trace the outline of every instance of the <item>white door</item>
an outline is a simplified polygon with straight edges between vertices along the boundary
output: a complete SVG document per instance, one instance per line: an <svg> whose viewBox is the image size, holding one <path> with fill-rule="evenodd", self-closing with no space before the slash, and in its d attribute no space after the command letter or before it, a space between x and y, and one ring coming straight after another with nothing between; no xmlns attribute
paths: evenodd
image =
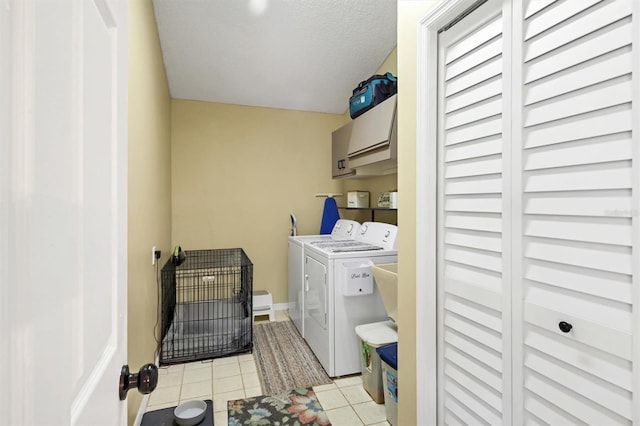
<svg viewBox="0 0 640 426"><path fill-rule="evenodd" d="M2 118L0 129L0 201L0 301L1 371L0 424L126 424L126 403L118 399L118 377L126 356L126 255L127 3L123 0L2 0L0 7L0 110Z"/></svg>
<svg viewBox="0 0 640 426"><path fill-rule="evenodd" d="M521 49L514 50L514 105L521 106L513 125L513 188L522 192L513 198L513 246L514 326L514 358L519 361L514 367L514 424L533 423L568 424L630 424L639 422L638 286L640 258L638 254L639 175L638 98L640 67L638 48L638 2L633 0L598 1L557 1L545 7L538 1L523 2L513 13ZM631 18L635 2L636 15Z"/></svg>
<svg viewBox="0 0 640 426"><path fill-rule="evenodd" d="M439 392L438 423L493 424L509 424L511 419L510 294L510 262L508 216L505 206L508 188L503 185L506 160L503 156L510 141L503 122L508 120L503 95L507 83L502 74L508 60L503 57L504 43L502 5L500 1L489 1L456 24L439 35L439 110L445 112L439 116L439 181L441 188L438 204L438 257L439 315L438 332Z"/></svg>
<svg viewBox="0 0 640 426"><path fill-rule="evenodd" d="M638 122L640 55L632 46L640 38L640 27L632 15L640 16L640 2L629 0L581 1L486 1L439 34L438 192L439 380L439 419L442 423L507 424L630 424L640 422L639 269L640 228L638 222L640 184Z"/></svg>
<svg viewBox="0 0 640 426"><path fill-rule="evenodd" d="M332 356L334 348L333 340L327 322L328 307L327 268L324 264L309 256L305 256L305 283L304 306L304 323L305 339L328 374L333 375L333 358Z"/></svg>
<svg viewBox="0 0 640 426"><path fill-rule="evenodd" d="M304 306L305 324L309 327L319 327L324 331L327 327L327 299L328 295L327 286L327 269L325 265L311 257L306 256L305 265L305 287Z"/></svg>

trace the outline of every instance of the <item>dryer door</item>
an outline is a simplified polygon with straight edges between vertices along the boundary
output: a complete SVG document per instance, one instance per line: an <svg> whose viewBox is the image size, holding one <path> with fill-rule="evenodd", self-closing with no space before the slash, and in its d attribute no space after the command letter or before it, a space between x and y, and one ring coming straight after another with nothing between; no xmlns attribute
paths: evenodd
<svg viewBox="0 0 640 426"><path fill-rule="evenodd" d="M315 326L320 326L321 329L326 330L327 326L327 304L328 292L326 279L327 275L327 270L325 265L308 256L306 257L305 278L305 302L304 306L305 316L305 322L312 321Z"/></svg>
<svg viewBox="0 0 640 426"><path fill-rule="evenodd" d="M305 339L308 344L329 376L334 376L333 359L333 337L331 331L331 327L328 326L329 308L328 270L326 265L310 256L305 256L305 278L304 317Z"/></svg>

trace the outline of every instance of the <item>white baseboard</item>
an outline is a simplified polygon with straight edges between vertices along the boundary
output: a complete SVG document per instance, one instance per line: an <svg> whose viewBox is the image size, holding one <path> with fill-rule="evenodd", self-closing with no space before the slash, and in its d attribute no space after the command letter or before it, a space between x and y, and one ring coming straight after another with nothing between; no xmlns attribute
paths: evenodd
<svg viewBox="0 0 640 426"><path fill-rule="evenodd" d="M274 304L274 310L278 311L283 310L288 310L289 308L289 303L276 303L278 304Z"/></svg>

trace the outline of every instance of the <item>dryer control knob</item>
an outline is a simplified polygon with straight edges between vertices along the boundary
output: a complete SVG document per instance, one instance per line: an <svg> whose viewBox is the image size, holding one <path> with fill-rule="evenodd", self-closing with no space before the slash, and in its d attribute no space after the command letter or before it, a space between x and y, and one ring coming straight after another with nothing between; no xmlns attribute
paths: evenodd
<svg viewBox="0 0 640 426"><path fill-rule="evenodd" d="M368 226L367 225L363 225L361 228L360 233L361 235L365 234L368 228Z"/></svg>

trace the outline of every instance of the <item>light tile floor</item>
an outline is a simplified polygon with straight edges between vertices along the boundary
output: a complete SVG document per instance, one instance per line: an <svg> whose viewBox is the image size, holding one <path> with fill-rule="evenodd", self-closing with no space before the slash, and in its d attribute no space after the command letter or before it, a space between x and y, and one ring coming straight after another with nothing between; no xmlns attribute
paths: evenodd
<svg viewBox="0 0 640 426"><path fill-rule="evenodd" d="M227 400L263 395L253 354L244 354L214 360L174 365L160 368L158 388L150 395L146 411L151 411L175 406L189 399L212 399L214 407L214 424L219 425L227 425ZM390 425L386 420L384 404L376 404L364 389L360 374L336 379L330 384L313 387L318 399L325 410L333 426L379 425ZM276 321L289 320L286 311L276 311Z"/></svg>

